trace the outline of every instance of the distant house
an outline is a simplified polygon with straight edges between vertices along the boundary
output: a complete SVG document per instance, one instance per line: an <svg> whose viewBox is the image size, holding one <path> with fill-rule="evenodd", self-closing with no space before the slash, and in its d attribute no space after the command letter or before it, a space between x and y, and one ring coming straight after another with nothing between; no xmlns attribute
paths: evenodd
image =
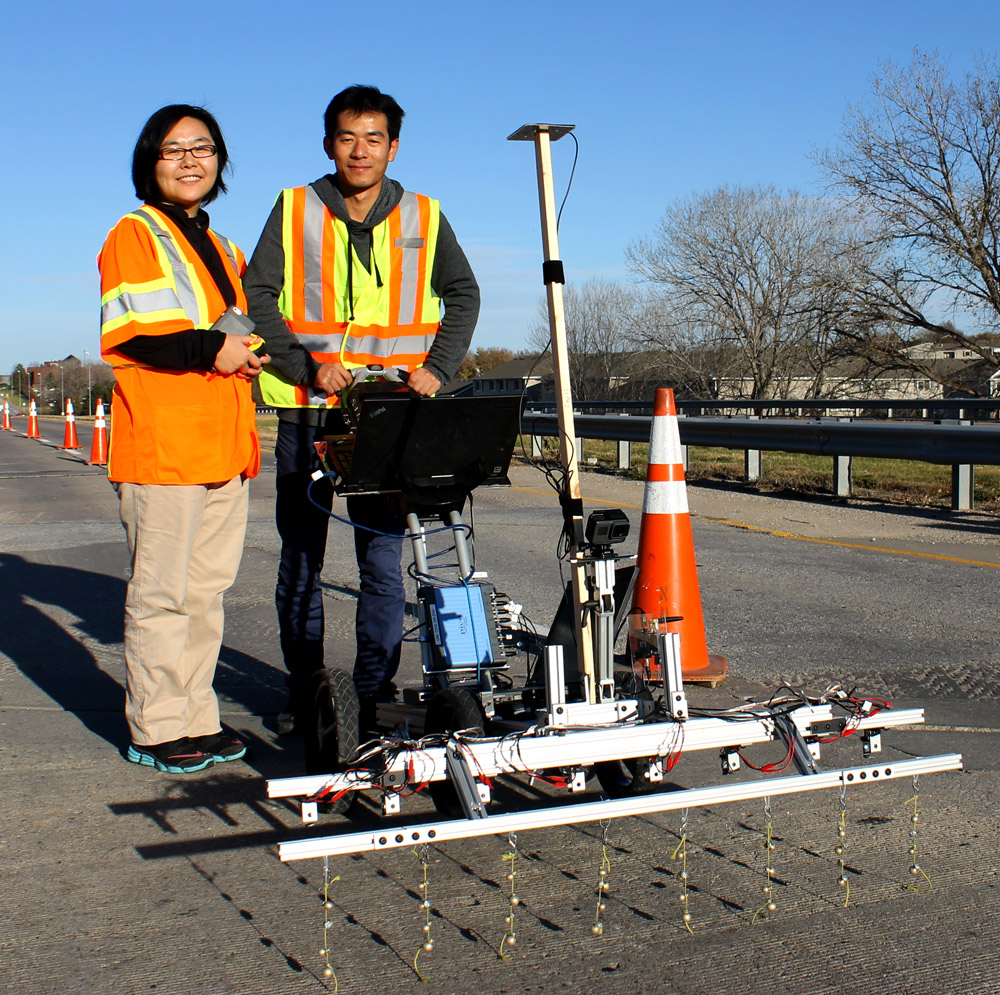
<svg viewBox="0 0 1000 995"><path fill-rule="evenodd" d="M960 345L954 342L943 342L922 342L916 343L901 350L903 354L912 359L922 361L950 359L968 361L979 361L983 359L980 352ZM994 355L1000 354L1000 338L983 338L977 342L980 348Z"/></svg>
<svg viewBox="0 0 1000 995"><path fill-rule="evenodd" d="M540 359L536 357L520 357L509 361L472 378L452 381L442 392L454 395L493 396L520 395L523 391L529 400L552 399L552 358L547 355Z"/></svg>
<svg viewBox="0 0 1000 995"><path fill-rule="evenodd" d="M958 359L929 359L922 362L923 369L918 371L906 366L877 368L861 360L847 360L831 364L818 376L815 370L799 371L780 378L770 396L775 398L802 399L817 397L857 400L872 399L911 401L930 401L947 397L978 396L1000 396L1000 372L995 365L985 360L974 362ZM721 399L743 399L751 395L753 385L752 378L728 377L717 380L716 396Z"/></svg>

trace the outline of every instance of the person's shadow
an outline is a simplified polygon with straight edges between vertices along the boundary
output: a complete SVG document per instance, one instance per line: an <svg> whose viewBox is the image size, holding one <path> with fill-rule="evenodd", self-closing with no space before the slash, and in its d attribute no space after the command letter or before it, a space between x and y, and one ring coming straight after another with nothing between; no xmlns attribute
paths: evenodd
<svg viewBox="0 0 1000 995"><path fill-rule="evenodd" d="M129 740L124 715L123 615L126 584L119 576L57 564L37 563L9 553L0 553L0 604L4 607L0 636L0 654L6 655L35 685L64 710L77 716L85 727L119 748ZM268 714L284 700L283 674L267 662L228 645L221 646L215 685L218 691L252 711ZM3 697L8 704L14 703L13 695L25 693L8 686ZM44 704L28 691L28 698L15 703L29 706Z"/></svg>
<svg viewBox="0 0 1000 995"><path fill-rule="evenodd" d="M124 687L105 669L121 661L122 623L125 583L121 578L61 565L35 563L10 553L0 553L0 602L4 607L4 618L0 630L0 652L7 656L33 683L66 711L76 715L86 728L118 747L127 737L124 719ZM12 704L13 687L4 695L8 704ZM36 704L29 700L17 704Z"/></svg>

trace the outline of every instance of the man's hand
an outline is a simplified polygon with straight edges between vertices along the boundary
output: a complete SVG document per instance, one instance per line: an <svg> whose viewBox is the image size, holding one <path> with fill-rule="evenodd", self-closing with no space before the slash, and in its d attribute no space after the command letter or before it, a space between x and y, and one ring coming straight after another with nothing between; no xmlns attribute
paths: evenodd
<svg viewBox="0 0 1000 995"><path fill-rule="evenodd" d="M435 375L425 368L421 367L410 373L407 382L408 387L421 396L430 396L436 393L441 387L441 381Z"/></svg>
<svg viewBox="0 0 1000 995"><path fill-rule="evenodd" d="M313 385L316 389L331 395L349 386L351 382L351 374L340 363L322 363L318 368Z"/></svg>
<svg viewBox="0 0 1000 995"><path fill-rule="evenodd" d="M252 339L249 335L226 334L224 343L217 354L215 359L214 368L217 372L228 375L238 373L247 378L253 378L259 376L262 365L270 362L270 358L266 356L259 356L249 349L249 345Z"/></svg>

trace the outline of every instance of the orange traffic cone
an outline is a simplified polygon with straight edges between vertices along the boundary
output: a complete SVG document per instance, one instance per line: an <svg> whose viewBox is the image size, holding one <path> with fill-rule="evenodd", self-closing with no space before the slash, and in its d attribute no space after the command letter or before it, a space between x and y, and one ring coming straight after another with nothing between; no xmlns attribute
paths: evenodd
<svg viewBox="0 0 1000 995"><path fill-rule="evenodd" d="M107 465L108 442L107 429L102 399L98 399L97 403L93 438L89 464L103 466Z"/></svg>
<svg viewBox="0 0 1000 995"><path fill-rule="evenodd" d="M67 398L66 402L64 444L59 448L65 450L78 450L82 448L79 442L76 425L73 404L71 400Z"/></svg>
<svg viewBox="0 0 1000 995"><path fill-rule="evenodd" d="M7 431L13 431L12 427L9 402L4 401L2 430Z"/></svg>
<svg viewBox="0 0 1000 995"><path fill-rule="evenodd" d="M639 615L638 627L659 626L658 631L679 632L683 680L716 685L727 676L726 658L708 655L687 497L679 430L673 391L661 388L656 390L637 559L637 578L633 594L632 615Z"/></svg>
<svg viewBox="0 0 1000 995"><path fill-rule="evenodd" d="M28 429L25 437L32 439L41 439L38 420L37 409L35 400L31 399L29 407L29 414Z"/></svg>

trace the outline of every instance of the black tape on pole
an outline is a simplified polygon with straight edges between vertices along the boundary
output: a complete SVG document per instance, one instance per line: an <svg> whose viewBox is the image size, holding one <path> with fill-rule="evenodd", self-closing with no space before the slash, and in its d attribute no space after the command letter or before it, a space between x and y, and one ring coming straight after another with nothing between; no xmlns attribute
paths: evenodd
<svg viewBox="0 0 1000 995"><path fill-rule="evenodd" d="M543 262L543 284L548 285L554 283L565 284L564 268L562 260L548 260Z"/></svg>

